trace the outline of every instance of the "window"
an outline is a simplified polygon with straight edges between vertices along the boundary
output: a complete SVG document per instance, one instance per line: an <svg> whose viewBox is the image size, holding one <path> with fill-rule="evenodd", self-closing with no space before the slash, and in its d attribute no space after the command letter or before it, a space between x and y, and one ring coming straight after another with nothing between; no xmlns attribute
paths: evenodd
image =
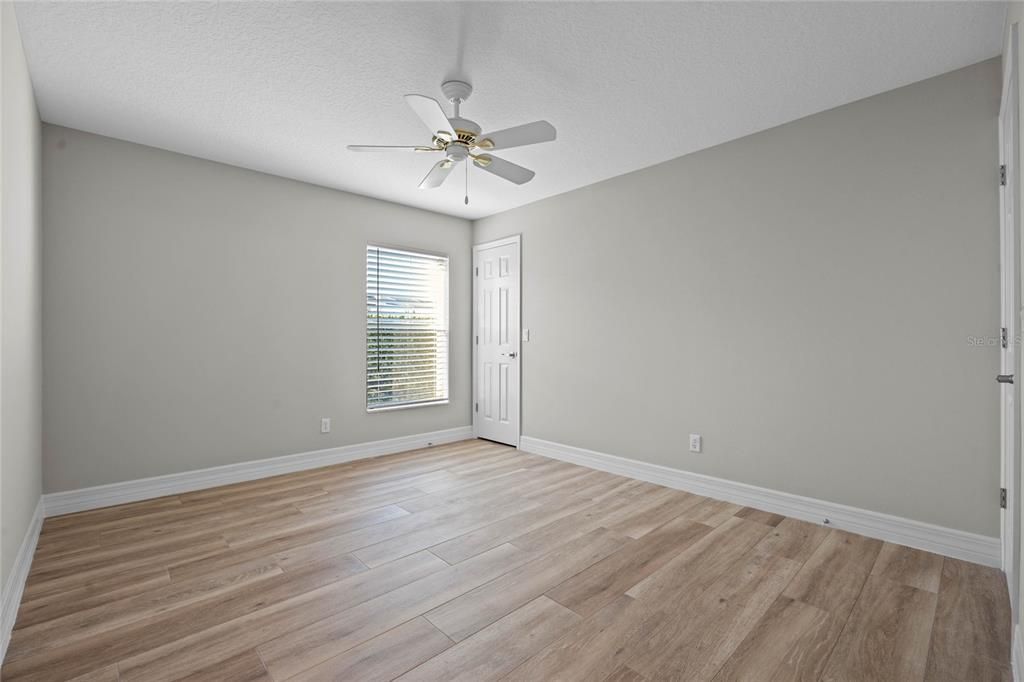
<svg viewBox="0 0 1024 682"><path fill-rule="evenodd" d="M368 410L448 402L448 358L449 338L448 315L449 262L448 257L371 245L367 247L366 273L367 277L367 376L366 393Z"/></svg>

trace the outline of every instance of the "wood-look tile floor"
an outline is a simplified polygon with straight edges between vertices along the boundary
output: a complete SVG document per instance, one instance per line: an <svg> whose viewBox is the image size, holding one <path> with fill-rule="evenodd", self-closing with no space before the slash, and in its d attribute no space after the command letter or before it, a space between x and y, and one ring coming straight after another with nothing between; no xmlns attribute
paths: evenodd
<svg viewBox="0 0 1024 682"><path fill-rule="evenodd" d="M1010 624L1005 583L999 571L739 506L534 456L484 441L468 441L296 474L49 519L45 523L2 672L3 680L471 680L715 680L1007 680L1009 675Z"/></svg>

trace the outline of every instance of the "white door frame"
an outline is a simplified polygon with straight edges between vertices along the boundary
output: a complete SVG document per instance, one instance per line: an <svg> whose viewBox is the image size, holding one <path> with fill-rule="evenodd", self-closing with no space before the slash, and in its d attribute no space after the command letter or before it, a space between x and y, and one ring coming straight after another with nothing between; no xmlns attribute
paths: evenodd
<svg viewBox="0 0 1024 682"><path fill-rule="evenodd" d="M1015 383L1000 385L1001 486L1006 490L1006 509L1000 512L1001 564L1006 574L1011 604L1016 612L1018 595L1016 549L1020 432L1020 396L1019 383L1023 378L1018 371L1020 362L1017 340L1021 327L1019 260L1020 254L1019 226L1020 222L1019 167L1019 77L1017 63L1019 46L1017 25L1013 24L1008 32L1004 49L1004 69L998 127L1000 164L1007 169L1007 184L1001 185L999 195L1000 217L1000 299L1002 324L1008 324L1007 340L1009 353L1000 350L1000 373L1014 375ZM1008 122L1011 131L1010 150L1005 149L1006 142L1004 128ZM1007 225L1008 203L1013 215L1013 224ZM1012 410L1007 410L1007 400L1012 401Z"/></svg>
<svg viewBox="0 0 1024 682"><path fill-rule="evenodd" d="M479 252L495 247L515 244L519 253L518 265L519 269L519 290L518 294L520 327L516 339L518 366L517 376L518 386L517 394L518 406L517 412L518 416L515 447L519 448L522 432L522 283L523 279L521 233L490 241L473 245L472 260L473 294L471 336L470 341L472 348L472 366L471 379L473 387L472 394L473 406L473 434L474 438L478 437L478 412L476 408L478 400L477 362L478 358L476 338L477 322L478 284L479 279L475 271Z"/></svg>

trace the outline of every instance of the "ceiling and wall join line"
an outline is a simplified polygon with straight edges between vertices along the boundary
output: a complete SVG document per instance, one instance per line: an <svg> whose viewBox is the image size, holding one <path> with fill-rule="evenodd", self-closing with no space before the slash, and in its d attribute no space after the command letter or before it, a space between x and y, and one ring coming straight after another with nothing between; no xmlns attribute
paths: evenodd
<svg viewBox="0 0 1024 682"><path fill-rule="evenodd" d="M993 57L1000 52L1005 4L965 2L777 3L311 3L67 3L43 1L16 4L43 121L317 184L469 218L482 217L600 181ZM510 150L502 156L538 172L531 183L516 188L482 171L472 174L470 206L464 206L461 178L454 176L440 190L422 191L416 187L434 161L422 155L357 155L344 150L350 143L425 144L424 128L401 100L404 93L422 93L440 99L441 80L467 78L475 88L462 113L490 131L539 119L550 120L560 131L556 143Z"/></svg>

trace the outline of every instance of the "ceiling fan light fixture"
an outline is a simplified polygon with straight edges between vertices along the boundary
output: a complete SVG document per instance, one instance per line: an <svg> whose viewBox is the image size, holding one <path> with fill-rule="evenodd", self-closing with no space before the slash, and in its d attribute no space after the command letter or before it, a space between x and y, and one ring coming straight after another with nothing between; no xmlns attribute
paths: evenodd
<svg viewBox="0 0 1024 682"><path fill-rule="evenodd" d="M455 163L463 162L470 154L468 147L464 144L454 143L447 146L445 151L448 159Z"/></svg>

